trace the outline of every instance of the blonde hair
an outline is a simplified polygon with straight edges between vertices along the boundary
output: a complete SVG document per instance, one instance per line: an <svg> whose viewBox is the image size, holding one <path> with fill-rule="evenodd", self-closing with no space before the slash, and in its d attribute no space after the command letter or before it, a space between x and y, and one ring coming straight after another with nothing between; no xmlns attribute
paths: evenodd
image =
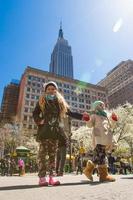
<svg viewBox="0 0 133 200"><path fill-rule="evenodd" d="M69 106L63 96L57 91L56 90L56 95L59 106L60 112L60 117L65 117L66 116L66 112L68 111ZM42 112L44 113L46 102L45 98L46 100L46 93L43 94L45 95L40 96L39 101L39 105Z"/></svg>

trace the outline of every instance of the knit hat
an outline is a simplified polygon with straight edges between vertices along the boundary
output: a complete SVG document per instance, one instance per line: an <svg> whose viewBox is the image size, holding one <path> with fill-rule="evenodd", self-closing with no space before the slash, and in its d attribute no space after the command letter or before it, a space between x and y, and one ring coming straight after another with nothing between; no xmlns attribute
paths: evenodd
<svg viewBox="0 0 133 200"><path fill-rule="evenodd" d="M97 106L99 106L101 104L105 105L103 101L98 100L93 103L92 104L92 110L96 110Z"/></svg>
<svg viewBox="0 0 133 200"><path fill-rule="evenodd" d="M55 87L57 91L58 89L58 87L56 83L52 81L50 81L48 82L43 84L44 91L46 92L47 87L50 86L50 85Z"/></svg>

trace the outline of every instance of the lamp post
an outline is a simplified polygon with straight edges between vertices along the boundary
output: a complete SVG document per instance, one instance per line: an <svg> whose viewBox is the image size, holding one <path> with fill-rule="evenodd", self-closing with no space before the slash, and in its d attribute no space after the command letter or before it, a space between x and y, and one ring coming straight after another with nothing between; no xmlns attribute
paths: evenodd
<svg viewBox="0 0 133 200"><path fill-rule="evenodd" d="M85 154L85 150L84 146L83 141L80 141L80 144L79 153L81 157L81 166L83 169L83 158Z"/></svg>
<svg viewBox="0 0 133 200"><path fill-rule="evenodd" d="M130 146L130 150L131 160L132 167L133 165L133 138L131 138Z"/></svg>
<svg viewBox="0 0 133 200"><path fill-rule="evenodd" d="M69 159L69 173L73 172L72 171L72 165L71 158L72 160L72 155L71 148L72 150L71 143L71 135L72 137L71 128L71 117L68 117L69 133L69 156L70 154Z"/></svg>

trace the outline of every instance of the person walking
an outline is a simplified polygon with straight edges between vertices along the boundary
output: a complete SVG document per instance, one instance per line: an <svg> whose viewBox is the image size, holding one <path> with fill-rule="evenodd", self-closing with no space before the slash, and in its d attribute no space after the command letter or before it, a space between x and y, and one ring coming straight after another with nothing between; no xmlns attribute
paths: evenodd
<svg viewBox="0 0 133 200"><path fill-rule="evenodd" d="M66 159L66 154L68 147L70 144L70 135L71 129L70 131L71 127L71 120L69 116L66 116L63 120L63 125L64 125L63 129L64 133L64 137L61 137L59 141L58 140L58 145L56 157L56 176L63 176L65 163Z"/></svg>
<svg viewBox="0 0 133 200"><path fill-rule="evenodd" d="M67 144L67 139L63 138L59 140L58 145L56 159L56 176L63 176L64 171L64 167L66 158Z"/></svg>

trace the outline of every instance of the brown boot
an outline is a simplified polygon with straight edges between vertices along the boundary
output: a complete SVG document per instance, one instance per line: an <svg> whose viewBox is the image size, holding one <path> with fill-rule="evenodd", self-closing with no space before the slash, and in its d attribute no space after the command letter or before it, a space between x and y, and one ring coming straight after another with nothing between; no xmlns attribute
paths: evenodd
<svg viewBox="0 0 133 200"><path fill-rule="evenodd" d="M90 160L88 160L85 168L83 171L83 172L87 178L91 180L92 182L93 180L92 174L95 167L95 164Z"/></svg>
<svg viewBox="0 0 133 200"><path fill-rule="evenodd" d="M99 179L100 182L107 182L105 181L110 182L116 181L115 180L115 178L111 177L113 176L108 175L108 169L106 165L100 165L98 166L99 176L100 176Z"/></svg>

